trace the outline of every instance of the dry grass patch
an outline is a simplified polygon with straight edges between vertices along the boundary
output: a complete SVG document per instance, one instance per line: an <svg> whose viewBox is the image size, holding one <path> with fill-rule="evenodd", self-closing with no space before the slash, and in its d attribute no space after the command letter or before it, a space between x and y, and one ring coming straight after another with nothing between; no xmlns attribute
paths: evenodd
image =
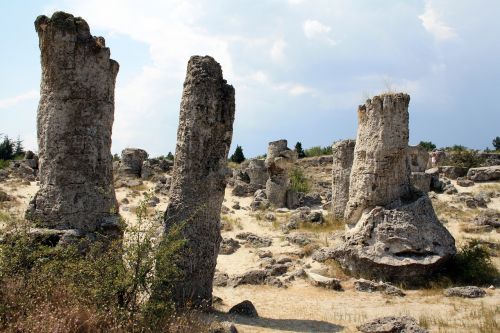
<svg viewBox="0 0 500 333"><path fill-rule="evenodd" d="M240 230L243 229L242 222L241 224L241 219L237 217L232 217L226 214L222 214L224 215L221 215L222 229L224 231L231 231L235 229L235 228Z"/></svg>

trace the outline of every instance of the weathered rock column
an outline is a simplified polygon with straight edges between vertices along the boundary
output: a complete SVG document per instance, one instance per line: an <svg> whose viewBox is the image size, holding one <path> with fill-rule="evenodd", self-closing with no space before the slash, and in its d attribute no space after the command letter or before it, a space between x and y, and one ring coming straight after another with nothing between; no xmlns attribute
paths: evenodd
<svg viewBox="0 0 500 333"><path fill-rule="evenodd" d="M269 204L274 205L276 208L285 207L287 200L286 196L290 181L288 175L287 170L291 164L297 160L297 153L287 147L287 140L277 140L279 141L270 142L268 148L267 156L265 161L265 165L268 171L269 178L266 183L266 193Z"/></svg>
<svg viewBox="0 0 500 333"><path fill-rule="evenodd" d="M119 67L118 63L110 58L110 51L102 37L92 37L88 24L81 18L62 12L55 12L51 18L40 16L35 20L35 28L38 34L42 69L41 89L37 120L40 189L31 203L26 215L40 227L60 230L75 229L84 233L95 232L118 231L117 206L113 185L111 145L111 138L114 115L114 95L115 81Z"/></svg>
<svg viewBox="0 0 500 333"><path fill-rule="evenodd" d="M354 150L356 142L355 140L343 140L333 144L332 149L333 155L332 178L332 213L337 218L343 218L345 208L349 199L349 187L350 177L354 156Z"/></svg>
<svg viewBox="0 0 500 333"><path fill-rule="evenodd" d="M377 206L398 205L401 199L410 193L410 170L407 161L407 152L409 132L409 119L408 108L410 97L406 94L388 94L380 96L376 96L358 108L358 130L354 153L354 158L351 172L349 190L349 200L346 207L344 216L347 223L352 224L357 222L361 216L363 210Z"/></svg>
<svg viewBox="0 0 500 333"><path fill-rule="evenodd" d="M410 98L407 94L386 94L367 101L358 111L359 125L349 186L349 199L344 216L352 228L345 233L343 243L332 252L343 267L355 275L371 278L412 283L427 276L440 267L456 252L453 238L446 228L440 223L426 194L413 188L410 181L411 172L407 155L408 133L408 106Z"/></svg>
<svg viewBox="0 0 500 333"><path fill-rule="evenodd" d="M173 299L178 306L193 305L191 306L210 305L212 296L212 284L221 237L220 232L220 214L226 183L226 169L228 152L231 144L235 109L235 97L234 88L223 79L221 66L210 56L194 56L189 60L182 98L172 183L170 194L170 202L165 214L166 233L174 225L185 223L182 232L187 242L180 254L177 264L183 276L173 287Z"/></svg>
<svg viewBox="0 0 500 333"><path fill-rule="evenodd" d="M120 165L118 172L125 176L136 177L140 177L141 175L142 168L144 161L148 158L148 154L145 150L136 148L127 148L122 150L121 154L121 158Z"/></svg>

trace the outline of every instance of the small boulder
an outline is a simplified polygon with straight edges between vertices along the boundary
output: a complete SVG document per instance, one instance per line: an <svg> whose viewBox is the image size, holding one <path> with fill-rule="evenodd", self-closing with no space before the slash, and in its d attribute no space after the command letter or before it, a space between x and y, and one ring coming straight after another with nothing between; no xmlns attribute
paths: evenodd
<svg viewBox="0 0 500 333"><path fill-rule="evenodd" d="M307 276L309 280L310 280L312 285L320 287L327 289L330 289L338 291L342 291L342 287L340 283L340 280L333 278L328 277L315 273L306 271Z"/></svg>
<svg viewBox="0 0 500 333"><path fill-rule="evenodd" d="M252 302L248 300L246 300L242 302L237 304L231 308L228 312L230 314L235 314L243 316L252 317L258 317L258 314L256 309Z"/></svg>
<svg viewBox="0 0 500 333"><path fill-rule="evenodd" d="M467 286L463 287L457 287L449 288L444 291L444 295L448 297L453 297L474 298L480 298L485 296L486 292L482 289L478 287L474 286Z"/></svg>
<svg viewBox="0 0 500 333"><path fill-rule="evenodd" d="M427 330L419 326L417 320L411 317L407 316L396 317L394 316L389 316L385 317L377 318L356 327L360 332L367 333L427 333Z"/></svg>

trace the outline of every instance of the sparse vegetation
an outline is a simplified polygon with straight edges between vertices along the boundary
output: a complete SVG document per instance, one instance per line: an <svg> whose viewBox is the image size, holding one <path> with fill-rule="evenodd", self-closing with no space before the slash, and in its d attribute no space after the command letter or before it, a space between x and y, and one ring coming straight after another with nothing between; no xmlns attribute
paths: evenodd
<svg viewBox="0 0 500 333"><path fill-rule="evenodd" d="M137 211L137 226L127 230L127 238L123 241L103 241L90 244L83 240L73 245L51 246L46 242L36 241L29 232L29 222L9 218L6 230L11 232L0 246L0 330L8 332L147 332L198 331L196 320L181 316L173 316L174 308L168 297L169 285L179 277L173 261L184 241L180 236L180 228L175 228L159 243L154 243L155 222L147 220L145 200ZM162 290L161 298L148 300L153 290L157 290L160 285Z"/></svg>
<svg viewBox="0 0 500 333"><path fill-rule="evenodd" d="M295 150L297 153L299 159L302 158L306 157L306 155L302 147L302 146L301 142L297 142L295 145Z"/></svg>
<svg viewBox="0 0 500 333"><path fill-rule="evenodd" d="M420 141L418 145L422 147L428 151L431 151L436 148L436 145L430 141Z"/></svg>
<svg viewBox="0 0 500 333"><path fill-rule="evenodd" d="M455 166L469 168L478 167L482 165L485 161L478 153L476 150L468 150L462 146L455 146L448 152L446 157L442 163L444 165Z"/></svg>
<svg viewBox="0 0 500 333"><path fill-rule="evenodd" d="M330 146L323 147L319 146L316 146L309 148L304 151L306 157L310 157L326 155L331 155L332 153L332 147Z"/></svg>
<svg viewBox="0 0 500 333"><path fill-rule="evenodd" d="M235 229L235 228L239 229L243 229L240 218L234 218L228 215L224 214L221 217L222 230L227 231L231 231Z"/></svg>
<svg viewBox="0 0 500 333"><path fill-rule="evenodd" d="M495 137L492 141L492 144L496 151L500 151L500 137L499 136Z"/></svg>
<svg viewBox="0 0 500 333"><path fill-rule="evenodd" d="M311 186L309 181L306 177L303 170L297 167L293 167L295 168L291 168L288 172L290 180L290 188L298 192L307 193L310 191Z"/></svg>

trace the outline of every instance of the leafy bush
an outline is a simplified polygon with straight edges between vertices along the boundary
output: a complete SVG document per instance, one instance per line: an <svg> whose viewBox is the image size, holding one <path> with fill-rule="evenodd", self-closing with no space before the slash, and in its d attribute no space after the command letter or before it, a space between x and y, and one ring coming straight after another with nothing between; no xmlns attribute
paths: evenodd
<svg viewBox="0 0 500 333"><path fill-rule="evenodd" d="M15 142L11 140L8 136L4 136L4 138L2 142L0 142L0 159L5 160L11 160L14 156Z"/></svg>
<svg viewBox="0 0 500 333"><path fill-rule="evenodd" d="M174 305L169 300L170 286L180 277L173 261L184 241L181 237L181 226L174 228L159 242L155 242L155 223L147 219L147 199L136 210L138 223L127 230L127 237L123 240L88 243L83 241L73 245L51 246L34 240L29 231L29 222L10 220L8 229L10 233L3 238L7 240L0 245L0 331L17 332L52 332L56 331L79 332L119 332L130 331L143 332L200 331L193 320L179 316L173 317ZM184 330L177 328L178 320L184 321ZM150 296L154 290L160 296L151 301Z"/></svg>
<svg viewBox="0 0 500 333"><path fill-rule="evenodd" d="M431 151L436 148L436 145L430 141L420 141L420 143L418 145L422 147L428 151Z"/></svg>
<svg viewBox="0 0 500 333"><path fill-rule="evenodd" d="M10 163L9 162L9 161L1 159L0 160L0 170L8 167Z"/></svg>
<svg viewBox="0 0 500 333"><path fill-rule="evenodd" d="M326 155L331 155L332 153L332 147L330 146L323 147L319 146L316 146L309 148L304 151L306 157L310 157Z"/></svg>
<svg viewBox="0 0 500 333"><path fill-rule="evenodd" d="M486 160L480 156L476 150L461 149L459 145L458 148L456 147L447 153L446 157L441 164L444 165L455 166L469 168L478 167L482 165Z"/></svg>
<svg viewBox="0 0 500 333"><path fill-rule="evenodd" d="M310 185L309 181L305 176L303 170L297 167L293 167L295 168L290 169L288 173L289 173L290 183L290 189L292 189L298 192L308 193L310 190Z"/></svg>
<svg viewBox="0 0 500 333"><path fill-rule="evenodd" d="M444 271L444 275L455 284L466 285L487 285L492 283L496 280L500 278L499 272L493 264L491 260L489 250L482 245L476 240L472 240L460 249L457 254L453 257L447 265Z"/></svg>
<svg viewBox="0 0 500 333"><path fill-rule="evenodd" d="M496 151L499 151L500 149L500 137L498 136L496 137L492 140L492 144Z"/></svg>

